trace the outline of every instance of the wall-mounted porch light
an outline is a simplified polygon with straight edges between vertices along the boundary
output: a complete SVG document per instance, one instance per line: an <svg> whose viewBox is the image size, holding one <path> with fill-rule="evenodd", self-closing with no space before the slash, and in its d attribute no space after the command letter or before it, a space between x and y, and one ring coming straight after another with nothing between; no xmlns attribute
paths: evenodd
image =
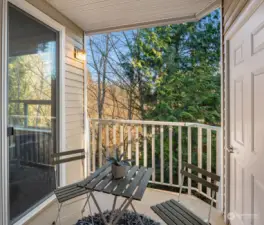
<svg viewBox="0 0 264 225"><path fill-rule="evenodd" d="M85 50L81 50L81 49L75 47L74 50L74 56L77 60L84 61L86 60L86 54Z"/></svg>

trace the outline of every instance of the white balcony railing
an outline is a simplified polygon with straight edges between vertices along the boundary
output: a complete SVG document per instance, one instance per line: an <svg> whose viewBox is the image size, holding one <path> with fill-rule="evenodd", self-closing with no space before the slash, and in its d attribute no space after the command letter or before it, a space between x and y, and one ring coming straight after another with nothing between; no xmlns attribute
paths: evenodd
<svg viewBox="0 0 264 225"><path fill-rule="evenodd" d="M222 165L221 128L207 125L194 123L176 122L145 121L131 120L106 120L90 119L90 130L88 152L88 174L94 171L105 162L105 157L113 154L113 149L118 147L121 153L125 152L125 157L135 160L135 164L141 166L150 167L154 168L151 182L152 184L163 185L171 187L179 187L181 183L181 178L180 173L183 161L194 164L211 172L215 172L222 177ZM190 180L184 184L184 188L189 194L194 191L211 200L211 192L200 184L198 185ZM217 208L222 209L222 205L223 201L222 196L222 183L221 181L219 193L215 200ZM207 178L209 182L211 178Z"/></svg>

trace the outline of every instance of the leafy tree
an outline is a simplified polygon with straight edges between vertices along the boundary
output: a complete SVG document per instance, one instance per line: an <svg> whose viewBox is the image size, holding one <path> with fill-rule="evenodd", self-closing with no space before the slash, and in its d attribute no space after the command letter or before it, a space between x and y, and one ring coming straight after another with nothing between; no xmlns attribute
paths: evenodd
<svg viewBox="0 0 264 225"><path fill-rule="evenodd" d="M133 54L134 69L139 72L144 80L143 97L145 101L144 106L147 112L143 116L144 119L178 121L199 122L220 125L220 71L219 67L220 55L220 16L218 10L198 22L159 27L148 29L143 29L139 31L139 37L134 48L136 53Z"/></svg>

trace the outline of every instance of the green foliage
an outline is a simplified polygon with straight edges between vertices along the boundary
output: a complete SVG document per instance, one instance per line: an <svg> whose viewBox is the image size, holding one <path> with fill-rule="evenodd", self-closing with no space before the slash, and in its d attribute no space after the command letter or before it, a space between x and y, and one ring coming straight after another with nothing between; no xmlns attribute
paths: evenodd
<svg viewBox="0 0 264 225"><path fill-rule="evenodd" d="M113 157L106 157L106 160L112 164L113 164L117 166L130 166L133 161L134 160L128 159L123 159L123 158L125 154L126 153L122 153L120 156L120 151L117 147L114 152L115 152L115 156Z"/></svg>
<svg viewBox="0 0 264 225"><path fill-rule="evenodd" d="M138 37L134 47L136 53L133 54L133 66L143 77L145 86L143 95L145 111L141 118L146 119L168 121L177 121L200 122L213 125L220 125L220 22L220 18L219 11L217 10L197 23L188 23L148 29L143 29L138 32Z"/></svg>

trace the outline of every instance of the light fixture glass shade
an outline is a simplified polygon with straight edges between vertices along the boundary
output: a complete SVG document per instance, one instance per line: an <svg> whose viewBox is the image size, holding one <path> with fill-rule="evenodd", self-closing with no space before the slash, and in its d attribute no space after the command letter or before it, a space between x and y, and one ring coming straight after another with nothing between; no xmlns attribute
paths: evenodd
<svg viewBox="0 0 264 225"><path fill-rule="evenodd" d="M74 54L75 58L81 61L85 61L86 59L86 52L83 50L75 48L75 50Z"/></svg>

